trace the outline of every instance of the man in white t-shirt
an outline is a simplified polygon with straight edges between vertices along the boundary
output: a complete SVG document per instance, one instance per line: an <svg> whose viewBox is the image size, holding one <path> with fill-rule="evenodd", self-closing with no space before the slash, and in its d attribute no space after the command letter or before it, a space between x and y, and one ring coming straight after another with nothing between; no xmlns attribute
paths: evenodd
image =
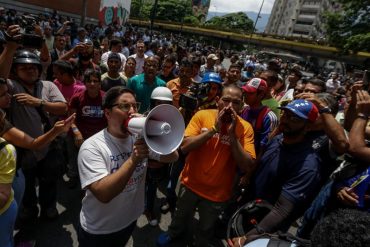
<svg viewBox="0 0 370 247"><path fill-rule="evenodd" d="M144 54L145 52L145 45L143 41L142 40L138 40L136 44L136 53L128 57L132 57L135 59L136 63L135 75L137 75L143 73L144 69L143 68L145 60L148 56Z"/></svg>
<svg viewBox="0 0 370 247"><path fill-rule="evenodd" d="M136 114L139 107L133 92L123 87L112 87L105 95L103 102L104 112L109 126L85 141L80 149L78 157L78 164L82 189L87 190L82 202L82 208L80 214L80 224L78 232L79 247L118 246L125 246L135 227L137 218L144 212L144 189L148 157L166 163L175 161L178 157L177 151L165 156L151 152L142 139L136 140L128 131L125 123Z"/></svg>

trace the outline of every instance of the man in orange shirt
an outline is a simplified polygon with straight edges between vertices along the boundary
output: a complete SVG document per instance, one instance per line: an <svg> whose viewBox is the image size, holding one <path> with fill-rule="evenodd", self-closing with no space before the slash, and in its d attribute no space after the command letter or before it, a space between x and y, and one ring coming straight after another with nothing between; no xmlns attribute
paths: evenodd
<svg viewBox="0 0 370 247"><path fill-rule="evenodd" d="M173 97L173 105L178 108L179 108L179 103L180 95L185 93L188 91L189 87L193 82L192 77L192 63L188 58L184 58L180 63L179 72L179 77L168 82L166 86L171 90Z"/></svg>
<svg viewBox="0 0 370 247"><path fill-rule="evenodd" d="M223 89L221 97L217 97L217 103L218 109L202 110L197 112L191 120L185 131L185 138L180 150L187 155L185 167L181 175L181 185L175 213L168 231L160 235L157 241L158 246L167 246L183 234L187 227L192 228L193 216L196 208L198 208L199 216L199 226L195 234L195 246L207 246L214 237L214 231L216 220L226 205L232 194L232 190L236 174L238 168L244 172L250 172L254 166L255 153L253 135L253 130L250 124L239 117L237 113L241 108L243 103L241 89L234 85L232 85Z"/></svg>

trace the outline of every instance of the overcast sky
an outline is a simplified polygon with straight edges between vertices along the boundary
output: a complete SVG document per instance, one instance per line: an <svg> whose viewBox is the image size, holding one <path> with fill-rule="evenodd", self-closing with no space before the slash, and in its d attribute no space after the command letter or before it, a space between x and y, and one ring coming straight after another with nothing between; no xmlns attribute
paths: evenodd
<svg viewBox="0 0 370 247"><path fill-rule="evenodd" d="M247 11L251 11L258 12L260 7L262 3L262 0L211 0L210 7L209 11L216 12L230 12ZM265 0L261 13L270 13L273 6L273 4L275 0Z"/></svg>

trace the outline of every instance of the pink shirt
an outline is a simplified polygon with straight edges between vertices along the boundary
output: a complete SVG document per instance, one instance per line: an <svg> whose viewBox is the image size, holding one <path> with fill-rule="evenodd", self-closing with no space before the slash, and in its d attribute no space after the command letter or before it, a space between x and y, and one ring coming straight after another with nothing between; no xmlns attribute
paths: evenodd
<svg viewBox="0 0 370 247"><path fill-rule="evenodd" d="M58 88L61 92L64 97L68 103L69 103L72 96L77 93L81 92L85 90L85 86L81 81L77 80L72 84L70 85L65 85L61 83L56 79L55 78L54 83Z"/></svg>

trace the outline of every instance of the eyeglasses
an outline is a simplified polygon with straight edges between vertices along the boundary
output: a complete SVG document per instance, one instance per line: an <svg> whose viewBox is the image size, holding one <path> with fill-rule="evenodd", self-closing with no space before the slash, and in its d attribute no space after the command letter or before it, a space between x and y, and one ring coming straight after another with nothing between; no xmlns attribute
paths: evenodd
<svg viewBox="0 0 370 247"><path fill-rule="evenodd" d="M116 106L122 111L126 112L130 111L131 107L136 111L140 108L141 104L140 102L135 102L137 103L124 103L114 104L113 103L112 108Z"/></svg>

